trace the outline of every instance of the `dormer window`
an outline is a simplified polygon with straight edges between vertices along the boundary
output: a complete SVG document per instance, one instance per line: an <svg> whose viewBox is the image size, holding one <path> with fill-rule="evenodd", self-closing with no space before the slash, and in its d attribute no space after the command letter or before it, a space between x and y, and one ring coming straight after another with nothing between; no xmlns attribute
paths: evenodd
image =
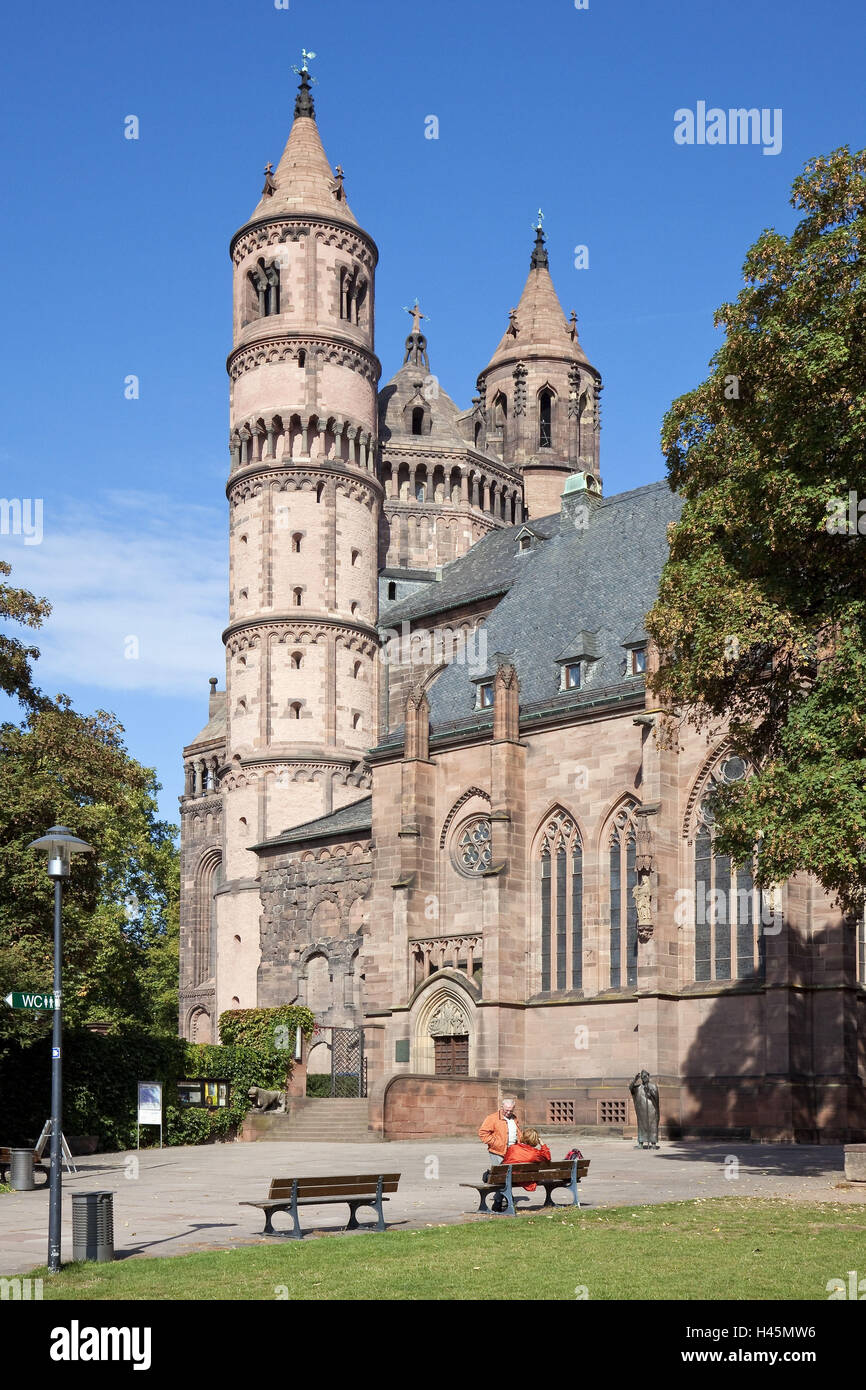
<svg viewBox="0 0 866 1390"><path fill-rule="evenodd" d="M635 676L645 674L647 657L646 648L636 647L630 653L630 674Z"/></svg>
<svg viewBox="0 0 866 1390"><path fill-rule="evenodd" d="M484 709L493 707L494 703L494 682L490 681L480 683L478 687L478 708Z"/></svg>
<svg viewBox="0 0 866 1390"><path fill-rule="evenodd" d="M424 413L424 408L419 406L412 409L412 429L411 431L413 435L420 435L423 433Z"/></svg>
<svg viewBox="0 0 866 1390"><path fill-rule="evenodd" d="M531 541L529 535L522 535L519 540L519 550L522 552L528 551L531 545Z"/></svg>
<svg viewBox="0 0 866 1390"><path fill-rule="evenodd" d="M574 662L568 663L564 666L564 689L579 689L581 686L581 662Z"/></svg>

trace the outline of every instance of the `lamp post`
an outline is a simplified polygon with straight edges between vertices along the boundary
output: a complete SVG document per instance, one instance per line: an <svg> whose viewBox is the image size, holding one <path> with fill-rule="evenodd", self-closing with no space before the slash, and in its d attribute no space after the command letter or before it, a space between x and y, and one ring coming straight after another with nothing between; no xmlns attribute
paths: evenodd
<svg viewBox="0 0 866 1390"><path fill-rule="evenodd" d="M47 873L54 882L54 970L53 993L52 1070L48 1266L50 1273L59 1272L61 1266L62 1100L62 1058L61 985L62 981L61 928L62 884L69 875L72 854L93 852L93 847L71 834L65 826L51 827L47 834L27 846L47 852Z"/></svg>

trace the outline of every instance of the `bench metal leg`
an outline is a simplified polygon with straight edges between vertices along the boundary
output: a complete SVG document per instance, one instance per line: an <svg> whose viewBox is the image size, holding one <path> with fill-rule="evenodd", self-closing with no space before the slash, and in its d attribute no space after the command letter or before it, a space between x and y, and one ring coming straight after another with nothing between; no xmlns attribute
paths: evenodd
<svg viewBox="0 0 866 1390"><path fill-rule="evenodd" d="M266 1214L266 1220L263 1234L283 1239L299 1239L303 1238L303 1231L301 1230L297 1215L288 1210L288 1214L291 1218L293 1222L293 1230L285 1232L275 1229L272 1224L272 1220L273 1212L269 1211Z"/></svg>
<svg viewBox="0 0 866 1390"><path fill-rule="evenodd" d="M365 1205L365 1203L355 1202L349 1202L350 1212L350 1217L346 1229L351 1230L358 1229L359 1224L357 1220L356 1214L358 1206Z"/></svg>
<svg viewBox="0 0 866 1390"><path fill-rule="evenodd" d="M265 1225L263 1234L292 1239L303 1239L303 1232L300 1226L297 1202L297 1178L293 1184L292 1192L290 1200L287 1204L276 1209L287 1210L293 1224L293 1229L289 1232L276 1231L271 1223L275 1208L265 1208Z"/></svg>
<svg viewBox="0 0 866 1390"><path fill-rule="evenodd" d="M512 1165L507 1165L507 1172L505 1189L506 1207L506 1212L514 1217L515 1213L512 1185Z"/></svg>
<svg viewBox="0 0 866 1390"><path fill-rule="evenodd" d="M556 1184L544 1183L545 1199L542 1205L541 1209L549 1207L554 1207L557 1205L552 1199L552 1192L555 1188Z"/></svg>

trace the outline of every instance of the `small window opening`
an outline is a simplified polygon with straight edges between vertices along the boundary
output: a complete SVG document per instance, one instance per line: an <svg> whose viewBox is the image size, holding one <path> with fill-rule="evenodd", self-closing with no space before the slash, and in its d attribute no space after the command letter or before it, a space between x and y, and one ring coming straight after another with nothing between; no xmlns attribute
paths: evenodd
<svg viewBox="0 0 866 1390"><path fill-rule="evenodd" d="M550 391L544 389L539 398L539 448L552 448L551 420L552 416L552 395Z"/></svg>
<svg viewBox="0 0 866 1390"><path fill-rule="evenodd" d="M581 663L568 663L565 668L565 689L579 689L581 685Z"/></svg>

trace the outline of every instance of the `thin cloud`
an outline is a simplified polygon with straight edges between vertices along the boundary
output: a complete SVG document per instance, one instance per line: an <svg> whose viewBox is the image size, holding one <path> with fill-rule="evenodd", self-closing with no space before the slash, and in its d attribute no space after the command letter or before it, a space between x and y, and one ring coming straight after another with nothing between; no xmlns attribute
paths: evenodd
<svg viewBox="0 0 866 1390"><path fill-rule="evenodd" d="M117 490L101 494L92 505L46 500L42 545L25 547L22 537L1 537L2 556L14 566L10 582L47 597L54 608L43 628L30 636L42 652L37 667L37 682L48 691L76 682L118 690L141 690L163 695L200 695L204 677L222 670L220 635L227 612L227 549L225 516L219 509L194 506L165 494Z"/></svg>

